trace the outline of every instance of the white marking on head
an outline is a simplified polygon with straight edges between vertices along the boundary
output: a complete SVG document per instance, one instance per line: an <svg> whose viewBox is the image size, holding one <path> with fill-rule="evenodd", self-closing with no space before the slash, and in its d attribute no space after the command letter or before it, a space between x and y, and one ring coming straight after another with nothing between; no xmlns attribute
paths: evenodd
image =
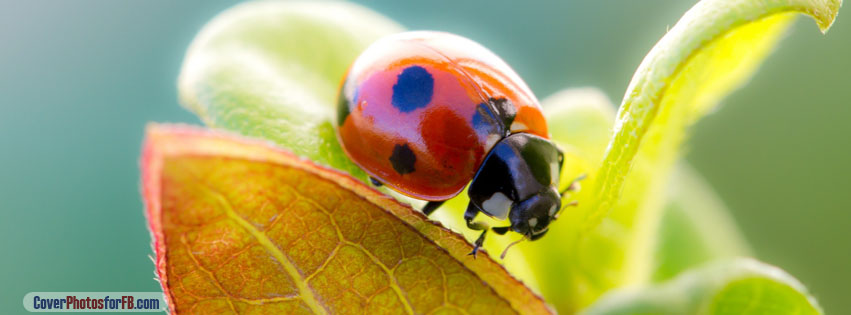
<svg viewBox="0 0 851 315"><path fill-rule="evenodd" d="M559 166L557 162L550 164L551 185L554 184L558 184L559 179L560 177Z"/></svg>
<svg viewBox="0 0 851 315"><path fill-rule="evenodd" d="M532 228L536 227L537 223L538 223L538 219L534 217L532 219L531 217L528 221L529 226Z"/></svg>
<svg viewBox="0 0 851 315"><path fill-rule="evenodd" d="M490 134L489 136L488 134L486 141L485 152L489 152L495 145L495 144L499 142L502 138L500 135L496 134Z"/></svg>
<svg viewBox="0 0 851 315"><path fill-rule="evenodd" d="M504 219L507 217L512 201L501 192L496 192L488 199L483 202L482 206L484 211L488 214L499 219Z"/></svg>
<svg viewBox="0 0 851 315"><path fill-rule="evenodd" d="M528 130L528 127L524 124L520 122L516 121L515 122L514 121L510 127L510 130L512 133L515 132L525 131Z"/></svg>
<svg viewBox="0 0 851 315"><path fill-rule="evenodd" d="M555 215L558 209L558 207L554 204L550 206L549 213L549 214L551 217Z"/></svg>

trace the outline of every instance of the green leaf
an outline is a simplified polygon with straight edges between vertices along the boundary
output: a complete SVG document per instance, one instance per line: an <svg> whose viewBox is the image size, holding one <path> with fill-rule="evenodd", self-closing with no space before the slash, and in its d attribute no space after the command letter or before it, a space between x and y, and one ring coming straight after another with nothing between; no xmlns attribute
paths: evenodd
<svg viewBox="0 0 851 315"><path fill-rule="evenodd" d="M338 143L332 122L335 109L337 90L347 68L362 50L376 39L403 29L394 22L361 6L344 2L269 1L244 3L226 11L207 24L191 45L186 55L178 83L181 103L200 117L207 126L227 129L245 135L267 139L313 161L342 170L364 180L366 175L346 157Z"/></svg>
<svg viewBox="0 0 851 315"><path fill-rule="evenodd" d="M657 282L667 280L688 269L713 260L751 255L751 251L723 203L697 173L683 162L674 171L668 191L667 203L663 211L655 246L652 281Z"/></svg>
<svg viewBox="0 0 851 315"><path fill-rule="evenodd" d="M571 169L574 164L564 163L568 168L563 172L568 175L575 175L579 172L587 171L591 168L596 168L602 158L608 141L611 135L611 127L614 123L615 109L610 99L601 91L595 88L585 87L583 88L571 88L560 91L544 99L542 105L548 121L552 139L556 142L565 150L581 156L582 164L590 164L580 169ZM574 178L563 178L563 183L566 184Z"/></svg>
<svg viewBox="0 0 851 315"><path fill-rule="evenodd" d="M642 285L650 282L655 268L654 249L665 204L665 192L689 126L712 109L726 95L746 81L775 46L798 12L813 16L822 30L826 30L835 17L841 1L735 0L707 0L698 3L661 39L645 58L636 72L621 104L608 145L601 162L587 164L589 177L583 184L588 189L567 198L579 200L579 207L566 210L551 233L558 231L559 237L551 242L547 249L561 247L554 256L566 255L559 261L567 277L555 280L539 279L542 292L563 312L576 311L590 304L603 293L613 288L630 285ZM575 176L569 167L563 177L566 181ZM557 125L563 122L551 118L550 124Z"/></svg>
<svg viewBox="0 0 851 315"><path fill-rule="evenodd" d="M636 314L821 314L822 310L816 301L799 281L778 268L750 259L739 259L731 261L716 262L696 270L686 272L666 283L643 289L627 289L615 291L605 295L584 313L591 315Z"/></svg>
<svg viewBox="0 0 851 315"><path fill-rule="evenodd" d="M613 208L625 186L627 177L639 151L653 162L674 158L687 127L714 107L722 97L745 82L777 43L793 18L793 13L805 13L813 17L822 31L827 31L836 16L842 0L775 0L761 1L739 0L706 0L698 3L655 45L638 68L628 88L619 111L614 134L598 175L600 179L594 188L597 199L588 214L590 227Z"/></svg>

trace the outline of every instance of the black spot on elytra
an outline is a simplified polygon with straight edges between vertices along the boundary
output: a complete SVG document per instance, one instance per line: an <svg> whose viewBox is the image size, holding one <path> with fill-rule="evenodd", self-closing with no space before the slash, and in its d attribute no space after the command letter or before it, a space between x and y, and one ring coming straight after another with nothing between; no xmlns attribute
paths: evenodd
<svg viewBox="0 0 851 315"><path fill-rule="evenodd" d="M392 105L402 112L410 112L418 108L422 108L432 101L434 86L434 80L431 74L425 68L418 66L411 66L406 68L397 76L397 80L393 87L393 93L391 101Z"/></svg>
<svg viewBox="0 0 851 315"><path fill-rule="evenodd" d="M415 153L411 150L408 144L397 144L394 148L392 154L389 159L393 167L396 172L402 175L414 172L415 171L414 166L416 159Z"/></svg>

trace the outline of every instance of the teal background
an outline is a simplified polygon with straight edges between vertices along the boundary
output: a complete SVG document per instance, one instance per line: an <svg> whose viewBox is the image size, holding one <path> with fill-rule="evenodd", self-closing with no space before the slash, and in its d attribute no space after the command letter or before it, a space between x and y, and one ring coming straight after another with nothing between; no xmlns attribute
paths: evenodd
<svg viewBox="0 0 851 315"><path fill-rule="evenodd" d="M0 1L0 256L0 314L24 312L20 299L29 291L159 291L154 278L150 244L139 195L138 157L145 124L150 121L200 123L194 116L178 106L175 83L185 48L202 25L217 13L232 5L233 1ZM699 122L688 145L687 158L709 181L729 206L760 259L782 267L808 285L828 313L851 313L848 285L851 281L851 206L851 140L851 106L851 25L842 12L827 37L820 35L813 21L801 19L747 87L724 100L721 110ZM510 0L474 2L445 0L404 3L384 0L363 3L413 29L437 29L461 34L486 45L509 62L541 98L565 87L597 86L617 103L642 57L694 1L551 1L520 7Z"/></svg>

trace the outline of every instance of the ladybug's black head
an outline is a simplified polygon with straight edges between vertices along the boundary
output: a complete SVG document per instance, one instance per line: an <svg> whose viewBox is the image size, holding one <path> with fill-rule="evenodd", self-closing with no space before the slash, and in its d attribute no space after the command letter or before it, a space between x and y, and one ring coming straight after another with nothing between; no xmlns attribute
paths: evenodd
<svg viewBox="0 0 851 315"><path fill-rule="evenodd" d="M528 236L530 240L536 240L543 236L548 230L550 222L555 219L555 215L561 207L561 199L559 193L554 188L550 189L546 189L520 202L513 203L509 216L512 230L523 235Z"/></svg>
<svg viewBox="0 0 851 315"><path fill-rule="evenodd" d="M472 206L488 215L502 219L508 218L511 223L510 229L525 236L531 240L537 240L546 233L549 225L561 208L561 197L557 189L564 156L552 141L527 133L516 133L508 136L496 144L486 158L472 182L468 191ZM508 229L493 229L500 234Z"/></svg>

